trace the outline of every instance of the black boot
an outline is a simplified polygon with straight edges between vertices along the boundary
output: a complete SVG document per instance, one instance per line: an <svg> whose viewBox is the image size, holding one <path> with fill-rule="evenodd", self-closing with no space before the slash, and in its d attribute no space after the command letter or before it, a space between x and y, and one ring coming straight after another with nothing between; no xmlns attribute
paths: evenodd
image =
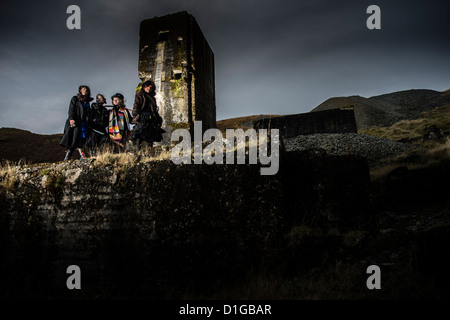
<svg viewBox="0 0 450 320"><path fill-rule="evenodd" d="M140 144L141 140L142 139L138 138L136 140L136 151L139 152L140 148Z"/></svg>
<svg viewBox="0 0 450 320"><path fill-rule="evenodd" d="M69 160L70 160L71 156L72 156L73 150L71 150L69 149L66 153L64 160L64 161Z"/></svg>

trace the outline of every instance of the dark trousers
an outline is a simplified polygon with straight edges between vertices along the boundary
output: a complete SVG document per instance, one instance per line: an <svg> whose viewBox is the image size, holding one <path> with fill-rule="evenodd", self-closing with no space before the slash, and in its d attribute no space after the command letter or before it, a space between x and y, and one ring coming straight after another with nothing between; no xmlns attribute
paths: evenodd
<svg viewBox="0 0 450 320"><path fill-rule="evenodd" d="M144 140L141 138L137 138L136 141L136 150L138 151L140 150L141 142ZM149 147L153 147L153 142L147 142L147 144Z"/></svg>

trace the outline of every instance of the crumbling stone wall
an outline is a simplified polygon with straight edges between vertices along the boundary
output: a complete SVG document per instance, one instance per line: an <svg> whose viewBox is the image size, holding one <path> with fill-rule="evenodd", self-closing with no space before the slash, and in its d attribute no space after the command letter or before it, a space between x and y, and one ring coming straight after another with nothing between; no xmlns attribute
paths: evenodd
<svg viewBox="0 0 450 320"><path fill-rule="evenodd" d="M366 227L370 224L368 167L365 159L350 157L330 157L319 151L282 153L280 157L280 171L275 176L261 176L259 165L175 165L169 160L148 162L122 167L97 165L93 159L32 167L21 170L13 190L0 189L1 262L0 266L2 297L80 297L84 298L107 297L162 298L173 295L175 290L195 284L205 290L211 290L217 285L237 281L251 268L258 268L263 263L277 268L290 258L288 234L298 225L322 228L324 235L331 234L330 246L325 249L329 256L339 242L335 234ZM82 290L73 291L66 289L66 267L77 264L82 270ZM303 256L302 261L314 262L312 256ZM304 251L296 246L295 253Z"/></svg>
<svg viewBox="0 0 450 320"><path fill-rule="evenodd" d="M300 135L304 135L322 133L357 133L357 128L353 109L331 109L333 110L318 111L314 112L267 118L261 119L254 121L254 129L280 129L280 135L286 138L291 138Z"/></svg>

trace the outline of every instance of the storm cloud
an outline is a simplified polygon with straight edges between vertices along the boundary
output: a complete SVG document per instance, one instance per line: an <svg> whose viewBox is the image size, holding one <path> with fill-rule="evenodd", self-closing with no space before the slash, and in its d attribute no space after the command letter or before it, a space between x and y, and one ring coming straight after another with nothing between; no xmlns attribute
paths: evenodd
<svg viewBox="0 0 450 320"><path fill-rule="evenodd" d="M146 0L102 0L84 1L2 2L0 9L0 127L14 127L45 134L62 132L70 98L75 94L80 83L90 85L93 94L102 93L108 98L116 92L124 93L128 107L133 104L135 89L139 82L137 69L138 65L139 25L142 20L186 10L196 18L215 55L217 120L256 114L287 114L307 112L328 98L334 96L359 95L367 97L390 92L415 88L439 90L449 89L450 69L448 32L450 25L448 1L313 1L283 0L279 1L245 0L166 0L162 1ZM370 30L366 27L367 7L376 3L381 9L381 30ZM81 8L81 30L70 30L66 28L67 7L74 4Z"/></svg>

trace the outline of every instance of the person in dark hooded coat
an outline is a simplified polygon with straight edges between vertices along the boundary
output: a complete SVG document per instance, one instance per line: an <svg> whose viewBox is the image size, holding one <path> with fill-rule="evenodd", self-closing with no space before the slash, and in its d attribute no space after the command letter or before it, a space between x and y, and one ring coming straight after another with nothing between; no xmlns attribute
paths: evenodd
<svg viewBox="0 0 450 320"><path fill-rule="evenodd" d="M89 131L90 131L88 139L86 143L86 147L88 147L91 155L96 155L98 150L107 143L109 142L109 137L107 129L108 123L109 112L104 105L106 101L105 97L101 94L97 94L95 103L92 103L90 115L88 123L89 125Z"/></svg>
<svg viewBox="0 0 450 320"><path fill-rule="evenodd" d="M136 141L136 149L138 152L142 141L146 141L149 146L152 147L154 142L158 142L162 140L162 134L166 132L165 130L161 128L162 122L162 118L159 114L159 109L156 102L155 95L155 85L153 81L149 80L143 83L140 91L136 94L133 111L133 123L136 124L131 135L132 140Z"/></svg>
<svg viewBox="0 0 450 320"><path fill-rule="evenodd" d="M83 147L89 134L88 129L88 123L90 111L90 103L93 99L91 96L90 88L85 85L80 85L77 96L73 96L69 105L68 117L65 124L64 133L60 143L60 145L68 149L64 160L70 160L74 150L78 149L81 158L86 158L82 150Z"/></svg>

